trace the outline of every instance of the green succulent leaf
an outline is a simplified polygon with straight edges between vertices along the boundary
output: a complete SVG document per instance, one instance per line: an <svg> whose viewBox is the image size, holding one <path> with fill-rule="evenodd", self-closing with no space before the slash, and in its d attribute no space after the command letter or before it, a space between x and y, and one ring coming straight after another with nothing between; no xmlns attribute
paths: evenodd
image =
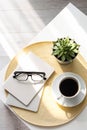
<svg viewBox="0 0 87 130"><path fill-rule="evenodd" d="M57 50L55 49L59 48L57 46L53 46L53 49Z"/></svg>
<svg viewBox="0 0 87 130"><path fill-rule="evenodd" d="M62 51L58 54L58 58L61 57L62 57L63 53Z"/></svg>
<svg viewBox="0 0 87 130"><path fill-rule="evenodd" d="M74 53L78 53L80 51L78 49L74 49L73 51Z"/></svg>
<svg viewBox="0 0 87 130"><path fill-rule="evenodd" d="M60 52L58 51L60 50L55 50L55 52L54 50L52 54L56 56L57 54L58 56Z"/></svg>
<svg viewBox="0 0 87 130"><path fill-rule="evenodd" d="M68 62L69 61L72 60L71 56L67 56L66 58Z"/></svg>
<svg viewBox="0 0 87 130"><path fill-rule="evenodd" d="M64 55L62 55L61 60L64 62L66 58Z"/></svg>
<svg viewBox="0 0 87 130"><path fill-rule="evenodd" d="M73 52L71 52L70 55L71 57L75 57L75 53Z"/></svg>

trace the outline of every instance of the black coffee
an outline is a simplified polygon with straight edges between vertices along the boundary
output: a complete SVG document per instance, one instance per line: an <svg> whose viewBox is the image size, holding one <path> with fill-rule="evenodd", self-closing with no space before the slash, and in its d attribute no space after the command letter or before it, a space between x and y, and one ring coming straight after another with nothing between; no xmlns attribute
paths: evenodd
<svg viewBox="0 0 87 130"><path fill-rule="evenodd" d="M73 96L77 93L78 89L78 84L76 80L72 78L67 78L63 80L62 80L60 84L59 88L61 92L64 96L69 96L67 97Z"/></svg>

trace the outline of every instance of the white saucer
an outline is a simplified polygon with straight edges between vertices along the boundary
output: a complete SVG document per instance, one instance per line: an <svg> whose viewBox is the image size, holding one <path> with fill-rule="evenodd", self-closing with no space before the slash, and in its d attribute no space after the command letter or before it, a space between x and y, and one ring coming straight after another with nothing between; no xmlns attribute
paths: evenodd
<svg viewBox="0 0 87 130"><path fill-rule="evenodd" d="M86 95L86 85L83 79L78 75L74 73L68 72L66 72L60 75L55 79L53 83L52 88L53 95L58 104L59 104L65 107L73 107L81 103L84 99ZM80 84L80 89L81 87L80 92L76 97L72 98L68 98L66 99L65 97L61 96L61 94L59 90L58 92L59 88L59 85L61 81L63 78L68 78L66 77L70 77L78 79L78 80Z"/></svg>

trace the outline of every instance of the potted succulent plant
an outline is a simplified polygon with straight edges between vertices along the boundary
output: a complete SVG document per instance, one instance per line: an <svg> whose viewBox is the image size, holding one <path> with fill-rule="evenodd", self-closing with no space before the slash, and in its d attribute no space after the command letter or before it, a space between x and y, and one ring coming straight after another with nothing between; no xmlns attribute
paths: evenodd
<svg viewBox="0 0 87 130"><path fill-rule="evenodd" d="M54 55L57 59L59 62L59 63L63 64L67 64L73 61L73 60L77 55L78 54L80 45L78 44L72 39L68 37L63 37L65 38L58 38L57 41L55 41L53 42L52 55Z"/></svg>

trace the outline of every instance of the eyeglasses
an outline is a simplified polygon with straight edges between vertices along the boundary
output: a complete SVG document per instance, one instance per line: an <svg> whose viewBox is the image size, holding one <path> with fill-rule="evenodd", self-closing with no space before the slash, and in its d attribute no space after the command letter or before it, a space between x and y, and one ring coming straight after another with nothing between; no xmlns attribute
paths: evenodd
<svg viewBox="0 0 87 130"><path fill-rule="evenodd" d="M47 79L46 78L45 76L47 75L43 72L33 72L19 71L15 71L13 77L14 78L18 80L19 81L27 81L28 80L32 83L38 83Z"/></svg>

